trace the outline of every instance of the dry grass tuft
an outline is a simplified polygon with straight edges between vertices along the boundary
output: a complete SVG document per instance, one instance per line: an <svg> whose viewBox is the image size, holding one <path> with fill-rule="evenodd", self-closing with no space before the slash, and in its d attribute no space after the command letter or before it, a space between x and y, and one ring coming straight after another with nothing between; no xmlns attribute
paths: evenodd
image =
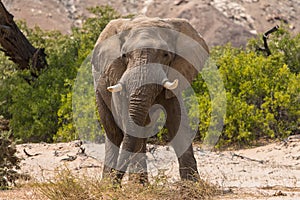
<svg viewBox="0 0 300 200"><path fill-rule="evenodd" d="M153 181L150 185L145 186L129 181L126 183L122 184L122 187L117 187L107 180L101 180L96 178L86 177L85 176L81 177L76 176L69 170L63 170L65 171L58 172L54 180L43 183L38 183L36 184L38 192L42 195L51 200L83 200L81 199L90 200L103 199L122 200L133 199L137 200L146 199L158 199L162 200L173 199L212 199L213 196L220 194L219 190L214 186L202 180L196 183L188 181L182 181L174 183L169 183L165 176L161 176L153 177Z"/></svg>

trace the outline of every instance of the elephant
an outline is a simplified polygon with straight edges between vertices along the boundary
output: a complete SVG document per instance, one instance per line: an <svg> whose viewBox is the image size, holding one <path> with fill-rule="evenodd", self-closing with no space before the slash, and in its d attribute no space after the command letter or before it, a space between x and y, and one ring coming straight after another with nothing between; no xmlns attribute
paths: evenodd
<svg viewBox="0 0 300 200"><path fill-rule="evenodd" d="M190 86L193 80L199 73L207 61L209 56L208 46L202 37L190 24L187 20L176 18L165 19L142 16L138 16L131 19L117 19L110 21L101 33L94 47L92 58L92 67L97 105L101 123L106 133L105 148L105 156L103 172L103 177L109 177L120 183L126 171L131 168L133 173L137 173L141 184L148 183L146 155L146 147L147 139L152 133L155 122L162 112L166 115L165 124L170 140L170 144L174 149L178 159L180 176L182 180L188 180L197 181L200 177L197 169L197 165L192 146L193 135L190 129L187 115L181 94L183 90Z"/></svg>

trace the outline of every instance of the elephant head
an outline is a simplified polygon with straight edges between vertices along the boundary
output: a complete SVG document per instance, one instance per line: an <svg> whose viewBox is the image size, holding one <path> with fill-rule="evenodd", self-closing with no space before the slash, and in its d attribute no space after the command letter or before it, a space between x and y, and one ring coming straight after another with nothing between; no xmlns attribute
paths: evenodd
<svg viewBox="0 0 300 200"><path fill-rule="evenodd" d="M115 159L117 152L113 153L109 151L111 143L118 147L123 140L123 148L127 151L137 153L145 151L145 138L147 137L150 122L154 120L151 114L151 110L155 104L171 104L176 98L180 100L180 94L182 90L189 86L192 81L197 75L203 66L207 59L209 54L208 47L200 35L192 27L187 21L180 19L163 19L142 17L138 17L131 20L127 19L120 19L111 21L101 34L95 46L92 59L94 82L99 107L100 117L107 134L107 138L111 140L106 146L106 158L108 153ZM121 153L118 163L114 160L108 159L113 163L111 168L117 168L116 166L126 164L126 155ZM109 126L118 126L122 138L118 140L110 136L116 134ZM114 123L101 118L109 118L114 120ZM127 163L126 165L121 169L126 171ZM173 114L169 108L168 115Z"/></svg>

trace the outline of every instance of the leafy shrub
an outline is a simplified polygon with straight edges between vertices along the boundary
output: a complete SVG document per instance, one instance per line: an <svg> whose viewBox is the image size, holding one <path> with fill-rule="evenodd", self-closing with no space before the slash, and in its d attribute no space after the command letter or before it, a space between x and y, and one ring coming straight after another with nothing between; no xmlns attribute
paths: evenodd
<svg viewBox="0 0 300 200"><path fill-rule="evenodd" d="M76 69L73 65L76 63L77 47L76 41L69 38L69 36L65 36L57 32L44 32L37 28L31 30L25 26L21 26L29 39L35 45L41 47L46 47L47 60L49 65L49 67L42 72L37 79L32 82L25 81L30 77L30 72L26 70L22 71L16 71L10 78L10 87L11 103L8 110L11 115L10 126L14 133L14 136L23 140L23 142L31 141L35 142L40 141L44 141L51 142L54 134L56 134L58 127L57 111L60 106L61 95L67 92L70 88L65 87L65 79L73 79L76 74Z"/></svg>
<svg viewBox="0 0 300 200"><path fill-rule="evenodd" d="M88 19L83 25L82 29L73 29L73 36L78 42L78 56L76 66L76 75L70 79L66 80L66 84L71 86L67 92L61 96L61 105L58 111L59 123L59 128L57 134L53 137L57 141L69 141L79 137L89 141L98 141L102 139L103 133L98 122L99 116L98 118L95 102L95 94L93 84L92 71L91 62L90 64L92 50L101 32L111 20L120 17L120 15L110 7L97 7L88 9L96 16Z"/></svg>
<svg viewBox="0 0 300 200"><path fill-rule="evenodd" d="M199 138L209 143L219 137L218 129L223 128L219 145L230 144L250 144L261 137L268 138L281 138L293 134L299 133L300 121L300 74L300 34L294 36L285 30L281 29L270 36L269 44L272 54L267 57L256 49L263 44L259 38L250 40L247 49L238 49L230 46L216 47L212 49L211 59L215 62L201 73L193 83L193 88L196 94L192 102L198 102L189 105L189 115L191 119L199 118ZM101 128L97 122L98 118L96 110L94 93L89 56L100 33L109 21L121 16L109 7L98 7L89 9L95 16L86 20L82 28L74 28L71 35L63 35L57 31L45 32L38 28L30 29L20 21L19 26L35 47L45 47L49 66L32 82L25 81L32 78L29 71L17 71L14 64L0 53L0 114L10 121L10 127L15 137L20 138L24 142L31 141L69 141L80 137L84 139L96 141L101 139ZM160 139L167 131L163 129L159 135ZM192 128L197 128L197 124L192 124ZM214 68L208 68L217 66L218 70Z"/></svg>
<svg viewBox="0 0 300 200"><path fill-rule="evenodd" d="M282 24L282 26L285 28L281 28L270 36L272 40L269 44L271 51L276 54L278 53L281 54L284 61L288 66L291 72L298 74L300 71L300 34L298 34L294 36L289 32L287 30L286 25ZM262 40L253 39L248 42L248 48L252 50L252 51L256 51L257 47L263 47ZM262 37L261 34L260 37Z"/></svg>
<svg viewBox="0 0 300 200"><path fill-rule="evenodd" d="M74 28L72 35L63 35L59 32L55 31L43 31L37 27L33 29L28 28L25 23L20 22L19 27L33 45L40 48L45 48L49 67L42 72L36 80L29 82L25 80L32 80L29 70L19 71L15 70L14 64L8 61L2 53L0 56L0 95L0 103L1 105L0 112L6 119L10 119L10 127L13 132L15 137L19 138L24 142L36 142L41 141L52 142L53 140L60 141L65 141L74 139L78 137L73 124L72 105L72 92L74 81L81 64L91 52L98 36L108 22L113 19L119 16L115 11L108 7L96 7L89 10L96 16L86 21L81 29Z"/></svg>
<svg viewBox="0 0 300 200"><path fill-rule="evenodd" d="M299 35L292 37L284 31L282 31L271 40L270 46L273 53L271 56L267 57L260 53L255 52L253 49L254 44L259 44L259 42L254 40L250 42L249 48L245 50L233 48L229 45L222 47L217 47L212 50L212 59L215 61L223 80L226 93L226 116L224 120L224 125L221 138L219 145L230 144L250 144L254 141L260 138L283 138L293 134L299 133L300 121L300 79L298 71L299 66L297 56L299 51L294 50L299 48L300 43L300 39ZM202 140L207 135L211 117L211 102L209 92L204 80L199 76L193 85L199 97L200 111L200 121L199 130Z"/></svg>

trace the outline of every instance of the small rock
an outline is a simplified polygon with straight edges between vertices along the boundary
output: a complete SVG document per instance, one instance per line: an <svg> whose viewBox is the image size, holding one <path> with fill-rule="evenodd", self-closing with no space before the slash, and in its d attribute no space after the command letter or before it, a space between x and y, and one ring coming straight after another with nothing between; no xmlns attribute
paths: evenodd
<svg viewBox="0 0 300 200"><path fill-rule="evenodd" d="M54 154L55 157L58 157L59 155L59 153L55 150L53 154Z"/></svg>
<svg viewBox="0 0 300 200"><path fill-rule="evenodd" d="M73 161L77 159L77 156L73 156L67 155L68 157L69 158L64 158L60 160L62 161Z"/></svg>
<svg viewBox="0 0 300 200"><path fill-rule="evenodd" d="M83 143L81 140L77 140L73 142L75 147L80 147Z"/></svg>
<svg viewBox="0 0 300 200"><path fill-rule="evenodd" d="M255 35L257 35L258 34L256 30L250 30L251 33Z"/></svg>
<svg viewBox="0 0 300 200"><path fill-rule="evenodd" d="M291 157L295 160L300 160L300 156L293 156Z"/></svg>
<svg viewBox="0 0 300 200"><path fill-rule="evenodd" d="M230 188L226 188L222 191L224 195L225 194L229 194L233 193L233 190Z"/></svg>
<svg viewBox="0 0 300 200"><path fill-rule="evenodd" d="M47 18L52 18L52 13L49 13L45 16L47 16Z"/></svg>
<svg viewBox="0 0 300 200"><path fill-rule="evenodd" d="M287 194L282 192L283 191L278 191L274 193L273 196L287 196Z"/></svg>

